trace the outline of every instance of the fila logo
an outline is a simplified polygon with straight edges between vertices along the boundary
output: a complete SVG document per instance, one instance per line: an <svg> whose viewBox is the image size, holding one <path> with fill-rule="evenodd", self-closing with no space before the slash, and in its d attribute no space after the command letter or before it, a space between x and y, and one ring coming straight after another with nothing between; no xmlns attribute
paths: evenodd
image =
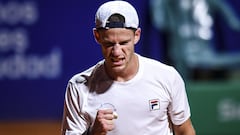
<svg viewBox="0 0 240 135"><path fill-rule="evenodd" d="M160 103L159 99L153 99L149 100L149 103L150 111L159 110L160 108Z"/></svg>

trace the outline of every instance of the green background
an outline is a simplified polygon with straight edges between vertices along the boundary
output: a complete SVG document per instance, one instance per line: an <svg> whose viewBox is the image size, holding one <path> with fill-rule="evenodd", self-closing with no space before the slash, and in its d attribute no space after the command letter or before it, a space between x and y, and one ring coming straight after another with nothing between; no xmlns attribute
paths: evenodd
<svg viewBox="0 0 240 135"><path fill-rule="evenodd" d="M186 83L186 86L190 104L192 114L191 118L195 128L197 135L240 135L240 80L233 81L200 81L190 82Z"/></svg>

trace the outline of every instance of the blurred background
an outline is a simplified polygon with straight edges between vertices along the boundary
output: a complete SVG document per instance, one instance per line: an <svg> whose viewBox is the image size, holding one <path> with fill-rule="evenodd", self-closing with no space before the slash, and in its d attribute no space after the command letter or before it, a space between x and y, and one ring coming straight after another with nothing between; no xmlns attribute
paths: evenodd
<svg viewBox="0 0 240 135"><path fill-rule="evenodd" d="M94 0L84 2L79 0L0 0L0 113L0 134L9 135L59 135L60 131L65 89L68 81L73 75L82 71L93 65L102 58L100 46L96 44L91 31L94 27L94 17L98 6L107 0L98 1ZM139 1L127 0L135 6L138 12L140 20L140 26L142 30L142 36L139 43L136 47L136 51L142 55L155 59L175 67L183 77L185 81L190 104L192 112L192 120L198 135L239 135L240 113L240 0L143 0Z"/></svg>

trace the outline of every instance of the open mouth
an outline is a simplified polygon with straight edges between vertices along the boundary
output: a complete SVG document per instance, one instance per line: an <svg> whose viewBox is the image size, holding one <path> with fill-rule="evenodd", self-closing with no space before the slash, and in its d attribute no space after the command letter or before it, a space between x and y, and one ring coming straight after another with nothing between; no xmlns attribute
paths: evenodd
<svg viewBox="0 0 240 135"><path fill-rule="evenodd" d="M124 60L124 58L111 58L112 63L115 65L122 65Z"/></svg>
<svg viewBox="0 0 240 135"><path fill-rule="evenodd" d="M124 58L111 58L112 63L113 62L116 62L124 60Z"/></svg>

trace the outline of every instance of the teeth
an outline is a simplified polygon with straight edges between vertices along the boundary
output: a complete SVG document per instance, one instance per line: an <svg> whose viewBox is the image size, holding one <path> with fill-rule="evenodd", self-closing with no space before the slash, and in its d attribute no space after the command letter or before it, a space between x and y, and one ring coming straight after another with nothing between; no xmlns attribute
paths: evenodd
<svg viewBox="0 0 240 135"><path fill-rule="evenodd" d="M123 60L123 58L119 59L119 58L114 59L113 57L112 60L113 61L115 62Z"/></svg>

